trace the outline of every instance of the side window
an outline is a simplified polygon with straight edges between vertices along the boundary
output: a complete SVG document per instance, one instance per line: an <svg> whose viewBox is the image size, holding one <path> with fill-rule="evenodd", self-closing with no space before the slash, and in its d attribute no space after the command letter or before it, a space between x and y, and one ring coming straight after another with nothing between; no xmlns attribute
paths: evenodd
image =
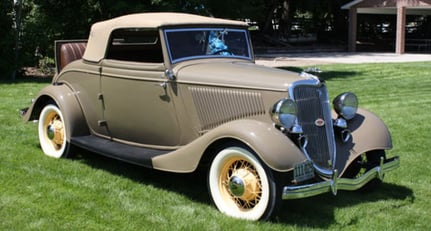
<svg viewBox="0 0 431 231"><path fill-rule="evenodd" d="M111 35L109 46L107 50L106 58L109 59L125 61L141 62L154 63L162 63L163 59L162 50L159 36L159 32L157 30L153 30L137 28L128 28L126 29L118 29L114 31Z"/></svg>

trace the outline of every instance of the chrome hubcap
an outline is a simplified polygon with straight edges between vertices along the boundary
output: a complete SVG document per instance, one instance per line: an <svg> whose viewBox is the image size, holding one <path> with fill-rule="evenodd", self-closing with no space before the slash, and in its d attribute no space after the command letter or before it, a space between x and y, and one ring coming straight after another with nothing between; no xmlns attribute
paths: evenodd
<svg viewBox="0 0 431 231"><path fill-rule="evenodd" d="M243 181L240 177L236 176L234 176L230 178L229 185L229 189L233 196L239 197L243 195L244 194L245 186Z"/></svg>
<svg viewBox="0 0 431 231"><path fill-rule="evenodd" d="M54 114L50 121L45 125L46 127L46 136L52 143L56 149L60 149L63 144L64 138L64 127L62 122L59 116Z"/></svg>
<svg viewBox="0 0 431 231"><path fill-rule="evenodd" d="M223 166L219 174L219 183L221 190L221 195L226 202L226 203L236 207L244 211L253 209L257 205L261 199L262 195L262 189L261 180L259 175L255 167L250 162L245 159L239 158L232 158Z"/></svg>
<svg viewBox="0 0 431 231"><path fill-rule="evenodd" d="M234 169L230 178L227 186L230 193L232 197L242 200L246 201L250 201L257 200L259 197L261 189L260 180L255 169L246 162L243 162L244 165L237 169Z"/></svg>
<svg viewBox="0 0 431 231"><path fill-rule="evenodd" d="M54 125L53 127L51 123L50 125L47 126L47 137L51 140L53 140L55 135L55 130Z"/></svg>

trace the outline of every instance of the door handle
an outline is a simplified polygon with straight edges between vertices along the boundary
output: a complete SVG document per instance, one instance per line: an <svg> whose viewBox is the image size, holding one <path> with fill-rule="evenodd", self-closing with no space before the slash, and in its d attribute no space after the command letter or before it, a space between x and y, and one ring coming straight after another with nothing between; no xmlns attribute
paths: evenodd
<svg viewBox="0 0 431 231"><path fill-rule="evenodd" d="M165 89L167 88L167 82L164 82L155 84L157 86L159 86Z"/></svg>

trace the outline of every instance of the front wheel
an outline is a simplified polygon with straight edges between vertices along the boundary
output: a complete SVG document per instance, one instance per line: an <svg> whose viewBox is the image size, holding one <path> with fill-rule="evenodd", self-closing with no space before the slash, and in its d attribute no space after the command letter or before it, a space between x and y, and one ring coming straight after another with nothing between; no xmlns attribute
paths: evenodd
<svg viewBox="0 0 431 231"><path fill-rule="evenodd" d="M38 131L40 145L44 153L48 156L56 158L67 157L70 150L70 145L67 140L67 134L66 130L65 121L62 113L56 105L52 104L47 104L42 110L39 118Z"/></svg>
<svg viewBox="0 0 431 231"><path fill-rule="evenodd" d="M211 164L208 177L208 185L211 197L216 206L221 212L233 217L250 220L265 220L271 217L272 213L276 210L281 201L281 193L278 193L276 183L273 178L272 172L263 164L257 158L254 154L244 148L236 147L229 147L219 152L215 157Z"/></svg>

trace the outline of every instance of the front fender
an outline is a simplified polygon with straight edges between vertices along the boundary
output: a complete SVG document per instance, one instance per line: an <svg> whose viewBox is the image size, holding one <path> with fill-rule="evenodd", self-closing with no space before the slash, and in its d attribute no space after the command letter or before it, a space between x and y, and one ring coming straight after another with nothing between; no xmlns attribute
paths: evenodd
<svg viewBox="0 0 431 231"><path fill-rule="evenodd" d="M346 144L344 143L338 142L337 149L337 169L344 169L341 176L347 168L357 157L366 152L373 150L385 150L392 149L392 143L390 133L387 127L381 119L371 112L364 109L359 109L354 119L348 121L348 128L350 129L352 137L351 142Z"/></svg>
<svg viewBox="0 0 431 231"><path fill-rule="evenodd" d="M54 101L62 112L65 120L67 134L68 139L73 136L89 135L89 131L82 111L79 103L77 99L74 91L64 84L52 84L47 86L40 91L35 99L23 117L24 121L38 120L40 113L44 107L51 102Z"/></svg>
<svg viewBox="0 0 431 231"><path fill-rule="evenodd" d="M357 153L363 153L367 151L379 149L392 149L392 143L390 133L387 127L381 119L371 112L364 109L359 109L357 115L353 120L349 121L348 126L352 132L352 136L354 145L353 150Z"/></svg>
<svg viewBox="0 0 431 231"><path fill-rule="evenodd" d="M153 159L153 167L160 170L179 172L191 172L196 169L202 156L210 145L215 142L222 139L227 139L240 141L255 151L262 161L271 168L281 172L292 170L295 164L307 160L304 155L291 140L278 130L271 124L253 120L237 120L222 125L208 132L194 141L183 147L171 153L162 156L158 156Z"/></svg>

